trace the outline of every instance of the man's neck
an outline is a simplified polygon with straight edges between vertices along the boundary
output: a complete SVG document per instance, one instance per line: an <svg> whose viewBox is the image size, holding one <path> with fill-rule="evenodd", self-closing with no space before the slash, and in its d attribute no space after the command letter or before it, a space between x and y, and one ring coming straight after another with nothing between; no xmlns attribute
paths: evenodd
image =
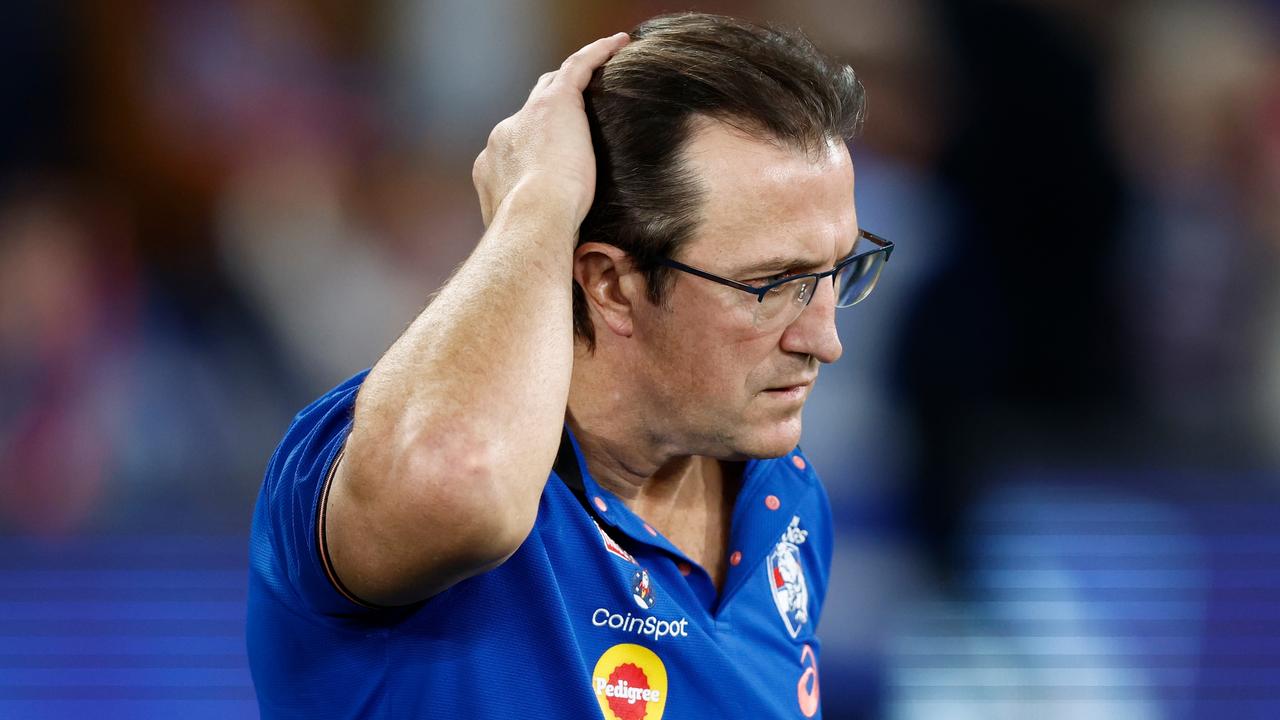
<svg viewBox="0 0 1280 720"><path fill-rule="evenodd" d="M649 410L643 393L636 390L627 378L603 377L588 357L575 363L566 419L577 440L593 480L617 496L638 516L661 533L706 570L717 587L721 587L726 572L725 557L731 514L741 484L742 463L721 461L693 453L679 444L680 438L664 434L674 423Z"/></svg>
<svg viewBox="0 0 1280 720"><path fill-rule="evenodd" d="M708 461L698 456L683 454L669 447L645 427L628 428L624 412L598 412L599 408L574 404L571 391L567 422L577 441L592 477L597 483L617 496L629 505L636 501L674 497L686 483L700 484Z"/></svg>
<svg viewBox="0 0 1280 720"><path fill-rule="evenodd" d="M636 388L633 377L617 377L606 372L596 357L580 353L575 362L568 403L567 421L577 440L592 476L596 482L634 508L639 505L657 510L685 499L687 491L698 493L717 484L722 473L719 461L700 456L681 444L681 438L666 432L673 424L671 418L656 417L647 405L645 394Z"/></svg>

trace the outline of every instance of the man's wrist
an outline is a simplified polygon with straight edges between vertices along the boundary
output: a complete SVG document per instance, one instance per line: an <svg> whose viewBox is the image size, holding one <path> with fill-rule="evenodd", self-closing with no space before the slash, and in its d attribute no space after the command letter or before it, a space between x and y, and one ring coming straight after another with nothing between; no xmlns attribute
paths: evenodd
<svg viewBox="0 0 1280 720"><path fill-rule="evenodd" d="M580 200L575 193L567 192L555 184L533 180L524 180L515 186L502 202L495 214L493 225L514 221L524 225L528 223L545 227L549 234L575 238L580 224L589 207L580 207Z"/></svg>

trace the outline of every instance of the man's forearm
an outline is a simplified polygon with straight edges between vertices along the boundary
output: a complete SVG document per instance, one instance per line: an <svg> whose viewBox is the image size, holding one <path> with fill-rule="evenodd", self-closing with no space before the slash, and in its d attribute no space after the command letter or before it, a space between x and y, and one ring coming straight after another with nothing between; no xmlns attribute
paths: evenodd
<svg viewBox="0 0 1280 720"><path fill-rule="evenodd" d="M571 272L574 232L572 215L522 193L513 193L496 213L482 241L437 296L375 365L358 394L353 425L328 501L328 544L331 561L346 585L360 597L383 605L416 602L498 563L515 551L532 527L561 433L573 361Z"/></svg>
<svg viewBox="0 0 1280 720"><path fill-rule="evenodd" d="M408 603L427 598L466 578L497 565L516 551L534 525L541 494L558 446L568 396L574 353L572 292L575 234L593 199L595 162L582 94L594 70L627 41L625 33L592 42L540 79L522 109L496 126L472 170L487 232L472 254L430 304L371 370L357 397L353 427L327 497L324 528L330 561L345 585L361 597L383 604Z"/></svg>
<svg viewBox="0 0 1280 720"><path fill-rule="evenodd" d="M573 346L571 276L574 231L571 214L531 192L516 192L506 199L477 248L434 299L373 368L358 397L349 451L375 466L389 468L421 464L414 460L439 456L440 474L450 475L450 465L486 475L494 472L498 492L533 513L559 441L571 375ZM430 466L415 472L430 473Z"/></svg>

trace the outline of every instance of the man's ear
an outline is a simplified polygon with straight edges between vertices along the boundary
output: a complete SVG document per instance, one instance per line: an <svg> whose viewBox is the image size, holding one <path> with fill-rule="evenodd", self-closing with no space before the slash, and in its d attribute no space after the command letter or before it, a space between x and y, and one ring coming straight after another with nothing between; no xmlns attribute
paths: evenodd
<svg viewBox="0 0 1280 720"><path fill-rule="evenodd" d="M618 247L598 242L590 242L580 245L574 252L574 278L583 290L591 315L599 317L611 332L621 337L631 337L633 330L633 309L644 289L639 274L635 272L630 256Z"/></svg>

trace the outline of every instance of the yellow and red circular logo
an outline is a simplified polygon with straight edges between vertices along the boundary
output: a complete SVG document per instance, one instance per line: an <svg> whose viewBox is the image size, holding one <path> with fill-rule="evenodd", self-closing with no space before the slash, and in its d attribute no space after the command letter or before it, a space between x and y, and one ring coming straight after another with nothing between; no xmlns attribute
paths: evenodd
<svg viewBox="0 0 1280 720"><path fill-rule="evenodd" d="M648 648L634 644L618 644L608 649L599 659L593 671L592 688L606 720L660 720L666 706L668 685L666 670L660 658Z"/></svg>

